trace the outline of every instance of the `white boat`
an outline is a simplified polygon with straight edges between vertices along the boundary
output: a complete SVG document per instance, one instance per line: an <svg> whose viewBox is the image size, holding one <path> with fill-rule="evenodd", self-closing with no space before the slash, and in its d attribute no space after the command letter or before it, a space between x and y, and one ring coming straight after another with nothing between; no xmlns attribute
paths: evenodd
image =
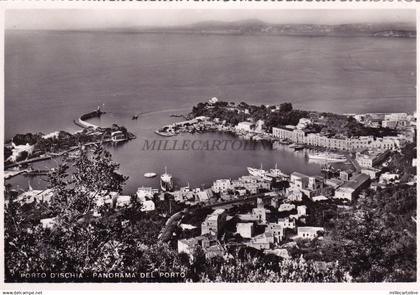
<svg viewBox="0 0 420 295"><path fill-rule="evenodd" d="M161 136L168 137L175 136L176 134L175 130L174 130L173 126L167 125L169 126L164 126L160 129L155 131L155 133Z"/></svg>
<svg viewBox="0 0 420 295"><path fill-rule="evenodd" d="M127 140L127 139L123 132L121 131L116 131L111 133L111 138L112 142L121 142Z"/></svg>
<svg viewBox="0 0 420 295"><path fill-rule="evenodd" d="M275 178L281 177L286 178L288 177L288 175L284 173L279 169L277 167L277 162L274 169L270 169L270 172L266 174L266 175L270 177Z"/></svg>
<svg viewBox="0 0 420 295"><path fill-rule="evenodd" d="M260 169L249 167L247 167L247 169L250 175L262 178L267 180L271 180L270 179L267 175L267 171L263 170L262 167L262 163Z"/></svg>
<svg viewBox="0 0 420 295"><path fill-rule="evenodd" d="M148 172L144 174L144 177L148 178L152 178L156 176L157 174L152 172Z"/></svg>
<svg viewBox="0 0 420 295"><path fill-rule="evenodd" d="M261 177L266 175L267 172L266 171L262 169L262 165L261 163L261 168L259 169L257 168L247 167L247 169L250 175L255 176Z"/></svg>
<svg viewBox="0 0 420 295"><path fill-rule="evenodd" d="M172 175L168 173L167 172L167 168L165 165L165 173L161 175L160 179L160 183L162 191L171 191L173 188L173 184Z"/></svg>
<svg viewBox="0 0 420 295"><path fill-rule="evenodd" d="M331 162L346 162L347 160L347 158L343 155L333 153L321 152L319 153L308 153L308 158L312 160L326 161Z"/></svg>

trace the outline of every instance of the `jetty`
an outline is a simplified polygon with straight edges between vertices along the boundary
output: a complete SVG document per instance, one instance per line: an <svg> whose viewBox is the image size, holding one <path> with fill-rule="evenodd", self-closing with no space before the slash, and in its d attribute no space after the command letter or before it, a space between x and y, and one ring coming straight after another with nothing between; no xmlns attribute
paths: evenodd
<svg viewBox="0 0 420 295"><path fill-rule="evenodd" d="M101 110L102 109L98 106L97 110L84 114L83 114L79 117L77 121L75 119L74 122L75 124L80 127L85 128L90 128L97 129L100 127L98 126L85 121L88 120L92 118L100 118L105 112Z"/></svg>

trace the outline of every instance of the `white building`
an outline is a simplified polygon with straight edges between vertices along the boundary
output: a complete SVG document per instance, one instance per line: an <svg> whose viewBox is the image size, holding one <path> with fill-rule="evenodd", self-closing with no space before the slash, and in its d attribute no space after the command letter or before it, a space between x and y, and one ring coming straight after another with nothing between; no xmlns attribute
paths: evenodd
<svg viewBox="0 0 420 295"><path fill-rule="evenodd" d="M252 211L252 215L257 218L258 222L265 224L266 222L266 209L264 208L253 208Z"/></svg>
<svg viewBox="0 0 420 295"><path fill-rule="evenodd" d="M122 207L129 206L131 203L131 196L127 195L121 195L116 198L116 207Z"/></svg>
<svg viewBox="0 0 420 295"><path fill-rule="evenodd" d="M282 212L294 210L297 207L293 204L286 203L282 204L281 204L278 209L279 212Z"/></svg>
<svg viewBox="0 0 420 295"><path fill-rule="evenodd" d="M294 219L284 218L279 218L277 224L278 224L284 228L289 228L294 229L296 226L295 220Z"/></svg>
<svg viewBox="0 0 420 295"><path fill-rule="evenodd" d="M335 199L346 199L350 201L364 188L368 186L370 182L370 178L368 175L364 174L359 174L351 179L351 180L347 182L336 190L334 196Z"/></svg>
<svg viewBox="0 0 420 295"><path fill-rule="evenodd" d="M268 232L264 232L264 233L259 235L252 238L250 242L247 243L248 246L257 249L261 250L264 249L268 249L270 248L270 244L274 243L274 239L273 234Z"/></svg>
<svg viewBox="0 0 420 295"><path fill-rule="evenodd" d="M312 201L314 202L327 201L328 199L328 198L322 195L318 195L320 196L316 196L312 197Z"/></svg>
<svg viewBox="0 0 420 295"><path fill-rule="evenodd" d="M309 239L313 239L317 237L319 232L324 232L324 228L322 227L298 227L297 230L298 230L298 234L297 234L299 238Z"/></svg>
<svg viewBox="0 0 420 295"><path fill-rule="evenodd" d="M293 172L290 176L290 182L291 186L300 189L304 189L308 187L309 180L309 176L303 174L298 172Z"/></svg>
<svg viewBox="0 0 420 295"><path fill-rule="evenodd" d="M148 199L153 199L153 195L159 192L157 191L159 190L149 187L139 187L137 190L136 194L139 201L142 202L146 201Z"/></svg>
<svg viewBox="0 0 420 295"><path fill-rule="evenodd" d="M284 233L284 227L281 225L277 223L268 223L266 228L265 232L273 234L274 242L280 243L283 239Z"/></svg>
<svg viewBox="0 0 420 295"><path fill-rule="evenodd" d="M264 131L263 128L265 123L264 120L258 120L255 125L255 132L260 133Z"/></svg>
<svg viewBox="0 0 420 295"><path fill-rule="evenodd" d="M399 176L398 174L395 174L387 172L383 174L382 174L379 179L379 183L382 184L386 184L396 182L398 182Z"/></svg>
<svg viewBox="0 0 420 295"><path fill-rule="evenodd" d="M296 130L297 129L301 130L304 129L308 126L312 124L312 121L310 119L306 118L301 118L296 126Z"/></svg>
<svg viewBox="0 0 420 295"><path fill-rule="evenodd" d="M237 129L235 130L242 131L246 131L248 132L253 131L254 127L254 123L245 121L246 122L242 122L238 123L238 124L235 128Z"/></svg>
<svg viewBox="0 0 420 295"><path fill-rule="evenodd" d="M147 212L154 211L155 209L155 203L151 200L147 200L143 202L142 203L142 207L141 211Z"/></svg>
<svg viewBox="0 0 420 295"><path fill-rule="evenodd" d="M361 167L371 168L380 164L384 161L386 160L386 159L389 155L390 154L388 150L386 150L382 152L373 152L373 151L366 153L358 153L356 156L356 160Z"/></svg>
<svg viewBox="0 0 420 295"><path fill-rule="evenodd" d="M384 119L384 120L393 121L406 120L407 118L407 113L391 113L389 114L385 114Z"/></svg>
<svg viewBox="0 0 420 295"><path fill-rule="evenodd" d="M381 170L374 168L364 168L359 171L362 173L368 175L371 179L375 179L380 175L381 171Z"/></svg>
<svg viewBox="0 0 420 295"><path fill-rule="evenodd" d="M218 193L222 192L226 192L228 190L232 188L232 183L230 179L219 179L215 181L214 180L212 187L213 192Z"/></svg>
<svg viewBox="0 0 420 295"><path fill-rule="evenodd" d="M209 200L213 195L212 191L209 189L205 189L207 190L200 190L196 192L197 201L201 202L205 202L209 201Z"/></svg>
<svg viewBox="0 0 420 295"><path fill-rule="evenodd" d="M46 219L41 219L40 222L43 228L46 229L48 228L49 229L53 228L56 223L56 218L44 218Z"/></svg>
<svg viewBox="0 0 420 295"><path fill-rule="evenodd" d="M236 232L244 238L250 238L253 236L254 230L254 224L252 223L238 223Z"/></svg>
<svg viewBox="0 0 420 295"><path fill-rule="evenodd" d="M298 217L305 216L306 216L307 208L305 205L299 205L301 206L297 206L297 213Z"/></svg>

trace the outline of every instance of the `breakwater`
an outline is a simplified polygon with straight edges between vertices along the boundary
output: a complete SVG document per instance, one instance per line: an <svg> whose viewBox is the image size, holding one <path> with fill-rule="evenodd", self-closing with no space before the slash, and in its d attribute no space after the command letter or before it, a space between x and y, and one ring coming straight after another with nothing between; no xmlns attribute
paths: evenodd
<svg viewBox="0 0 420 295"><path fill-rule="evenodd" d="M98 107L99 108L95 111L90 112L85 114L83 114L79 117L77 121L75 119L74 122L75 124L80 127L85 128L91 128L95 129L99 128L99 126L86 122L88 120L92 118L97 118L101 117L102 114L105 114L105 112L101 111L102 110Z"/></svg>

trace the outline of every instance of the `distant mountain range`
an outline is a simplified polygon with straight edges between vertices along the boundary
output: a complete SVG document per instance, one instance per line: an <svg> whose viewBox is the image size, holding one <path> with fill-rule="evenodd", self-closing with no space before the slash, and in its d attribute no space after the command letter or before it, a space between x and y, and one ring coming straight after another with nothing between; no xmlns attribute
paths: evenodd
<svg viewBox="0 0 420 295"><path fill-rule="evenodd" d="M198 23L190 25L170 27L139 27L112 29L112 31L137 32L164 33L184 33L207 34L264 35L316 36L362 36L385 37L416 38L416 29L415 25L404 23L363 23L332 25L308 24L276 24L268 23L258 20L245 20L234 22L222 22L210 21Z"/></svg>

